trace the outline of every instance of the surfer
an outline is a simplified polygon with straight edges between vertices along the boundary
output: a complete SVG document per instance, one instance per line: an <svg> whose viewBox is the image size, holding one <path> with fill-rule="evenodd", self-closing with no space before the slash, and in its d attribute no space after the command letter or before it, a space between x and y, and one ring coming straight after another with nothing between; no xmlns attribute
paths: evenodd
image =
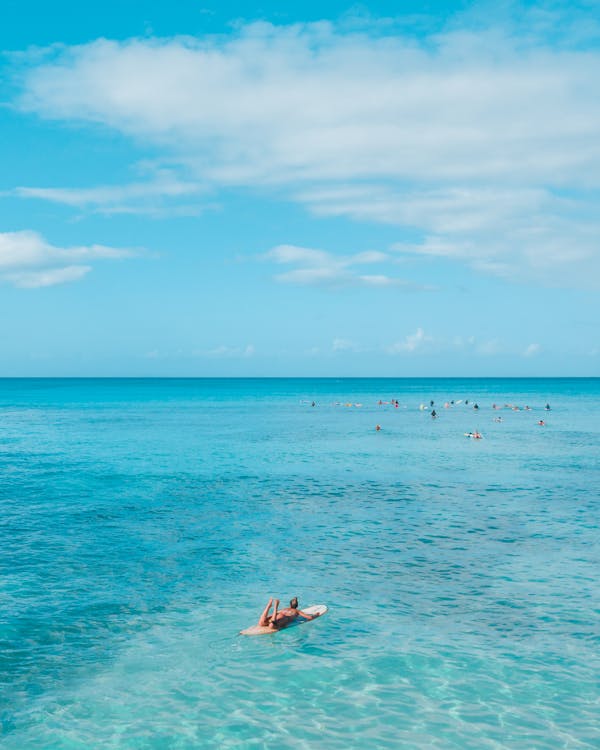
<svg viewBox="0 0 600 750"><path fill-rule="evenodd" d="M258 625L264 627L269 627L274 630L278 630L284 628L299 617L308 620L312 620L320 615L317 613L313 615L304 612L298 608L298 599L295 597L290 600L290 607L278 610L280 600L271 598L260 617ZM272 605L274 606L273 614L269 616L269 612Z"/></svg>

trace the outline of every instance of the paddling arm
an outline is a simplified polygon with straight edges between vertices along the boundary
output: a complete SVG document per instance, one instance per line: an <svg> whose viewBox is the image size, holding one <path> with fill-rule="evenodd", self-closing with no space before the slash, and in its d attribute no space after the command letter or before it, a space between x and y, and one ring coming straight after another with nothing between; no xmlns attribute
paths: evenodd
<svg viewBox="0 0 600 750"><path fill-rule="evenodd" d="M297 610L299 616L305 619L310 620L315 619L315 618L320 616L320 613L310 614L304 612L300 610Z"/></svg>

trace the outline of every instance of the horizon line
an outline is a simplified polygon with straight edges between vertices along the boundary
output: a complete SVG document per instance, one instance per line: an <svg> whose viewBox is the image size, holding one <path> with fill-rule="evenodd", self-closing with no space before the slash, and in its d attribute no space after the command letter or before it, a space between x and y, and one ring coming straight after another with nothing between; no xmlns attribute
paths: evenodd
<svg viewBox="0 0 600 750"><path fill-rule="evenodd" d="M480 380L484 379L505 380L560 380L596 380L600 379L600 375L456 375L440 376L416 375L380 376L358 375L278 375L274 376L256 375L5 375L0 375L0 381L15 380L317 380L454 380Z"/></svg>

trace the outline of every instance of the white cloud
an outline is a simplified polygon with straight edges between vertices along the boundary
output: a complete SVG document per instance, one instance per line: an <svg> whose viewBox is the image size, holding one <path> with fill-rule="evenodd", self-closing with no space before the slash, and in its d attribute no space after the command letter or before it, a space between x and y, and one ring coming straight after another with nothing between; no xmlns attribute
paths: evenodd
<svg viewBox="0 0 600 750"><path fill-rule="evenodd" d="M532 343L528 345L523 354L526 357L531 357L536 355L540 353L541 349L540 344L536 343Z"/></svg>
<svg viewBox="0 0 600 750"><path fill-rule="evenodd" d="M305 191L297 196L319 215L349 216L356 219L416 228L425 234L420 241L392 245L397 252L465 261L480 271L499 276L551 283L558 281L588 286L598 285L599 279L592 273L596 267L600 275L600 221L597 217L596 198L588 195L577 199L557 196L545 189L513 189L491 187L469 188L447 188L402 194L389 188L363 186L321 189ZM586 272L593 274L588 278L584 278Z"/></svg>
<svg viewBox="0 0 600 750"><path fill-rule="evenodd" d="M2 275L3 279L11 283L15 286L23 288L34 288L51 286L78 280L92 270L90 266L67 266L62 268L45 269L36 271L32 270L10 272Z"/></svg>
<svg viewBox="0 0 600 750"><path fill-rule="evenodd" d="M433 342L433 338L425 333L424 329L419 327L414 333L407 335L403 341L397 342L387 347L387 351L389 354L412 353L423 349L423 347Z"/></svg>
<svg viewBox="0 0 600 750"><path fill-rule="evenodd" d="M359 354L371 353L375 355L384 354L395 356L401 355L418 357L436 354L459 354L466 358L465 361L509 355L514 356L534 356L543 351L542 345L535 343L524 348L520 342L505 342L499 339L480 339L472 335L449 335L429 333L420 325L414 332L409 333L399 340L388 344L371 340L365 342L340 336L333 339L329 352L334 355L343 353L350 354ZM326 349L313 348L304 351L305 357L326 353ZM589 356L598 355L598 350L594 349L588 352Z"/></svg>
<svg viewBox="0 0 600 750"><path fill-rule="evenodd" d="M212 358L249 358L255 355L255 348L253 344L249 344L244 347L234 347L222 345L207 351L196 352L200 356L206 356Z"/></svg>
<svg viewBox="0 0 600 750"><path fill-rule="evenodd" d="M446 179L491 177L514 179L515 171L529 179L533 173L560 182L573 173L583 174L582 156L597 167L600 158L596 140L600 111L594 96L600 61L593 53L551 52L541 45L522 50L510 39L488 32L437 35L419 46L411 38L340 34L324 23L279 27L254 23L226 41L185 39L112 41L103 40L63 50L52 60L29 71L23 104L49 117L72 118L107 124L129 134L184 147L186 156L213 156L203 171L232 182L262 179L288 182L290 175L331 179L375 176ZM599 184L594 169L585 176Z"/></svg>
<svg viewBox="0 0 600 750"><path fill-rule="evenodd" d="M600 72L600 53L594 45L578 50L575 45L591 38L583 19L529 11L520 28L485 28L480 16L476 32L461 24L419 40L396 28L348 32L326 23L278 27L263 23L242 27L228 38L137 39L121 42L101 40L76 47L52 48L44 61L37 58L25 73L22 106L45 117L98 123L116 129L161 152L202 183L254 186L261 183L282 187L317 213L410 227L423 237L408 248L413 252L468 261L486 273L517 274L544 282L597 283L600 278L600 225L595 212L600 184L600 101L596 93ZM302 273L283 274L280 280L301 283L331 282L335 268L304 264ZM81 202L86 196L46 191L45 198ZM96 204L109 208L115 199L95 195ZM558 41L547 45L547 34Z"/></svg>
<svg viewBox="0 0 600 750"><path fill-rule="evenodd" d="M0 279L19 287L30 288L49 286L79 280L91 270L90 262L99 259L116 259L133 256L132 251L97 245L62 248L51 245L37 232L26 230L17 232L0 233Z"/></svg>
<svg viewBox="0 0 600 750"><path fill-rule="evenodd" d="M358 351L359 347L352 341L347 339L339 338L335 338L332 343L332 351L338 353L336 352L353 351Z"/></svg>
<svg viewBox="0 0 600 750"><path fill-rule="evenodd" d="M350 282L352 278L350 275L333 267L319 267L315 268L298 269L275 275L275 280L281 283L287 283L310 286L311 285L335 285L344 284Z"/></svg>
<svg viewBox="0 0 600 750"><path fill-rule="evenodd" d="M497 355L502 353L504 349L500 341L495 339L481 341L471 335L467 336L457 335L450 338L429 335L421 326L415 332L407 335L403 340L395 342L385 347L386 352L390 355L441 352L461 352L484 357Z"/></svg>
<svg viewBox="0 0 600 750"><path fill-rule="evenodd" d="M295 269L274 275L275 280L281 283L289 283L302 285L346 286L347 285L373 287L393 286L410 287L410 283L402 279L381 274L362 274L357 272L356 266L368 266L391 262L389 255L378 251L369 251L348 255L335 255L319 249L305 248L292 245L280 245L263 254L260 258L282 265L296 265Z"/></svg>
<svg viewBox="0 0 600 750"><path fill-rule="evenodd" d="M493 356L501 353L502 349L501 343L496 339L492 339L482 343L477 346L477 352L482 355L487 356Z"/></svg>
<svg viewBox="0 0 600 750"><path fill-rule="evenodd" d="M106 214L144 214L148 215L179 214L198 214L203 210L203 206L181 205L179 199L205 192L206 188L196 182L188 182L178 179L171 173L160 169L151 180L144 182L138 182L125 185L113 185L83 188L16 187L11 193L21 198L39 199Z"/></svg>
<svg viewBox="0 0 600 750"><path fill-rule="evenodd" d="M272 260L280 264L295 263L306 266L328 266L337 262L335 258L324 251L290 245L279 245L266 253L264 257Z"/></svg>

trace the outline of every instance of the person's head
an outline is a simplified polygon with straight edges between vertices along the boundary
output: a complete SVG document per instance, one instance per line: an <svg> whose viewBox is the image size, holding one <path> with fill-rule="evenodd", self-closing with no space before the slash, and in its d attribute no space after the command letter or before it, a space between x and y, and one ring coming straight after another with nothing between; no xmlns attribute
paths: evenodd
<svg viewBox="0 0 600 750"><path fill-rule="evenodd" d="M295 597L290 600L290 607L293 609L297 609L298 607L298 601L297 597Z"/></svg>

